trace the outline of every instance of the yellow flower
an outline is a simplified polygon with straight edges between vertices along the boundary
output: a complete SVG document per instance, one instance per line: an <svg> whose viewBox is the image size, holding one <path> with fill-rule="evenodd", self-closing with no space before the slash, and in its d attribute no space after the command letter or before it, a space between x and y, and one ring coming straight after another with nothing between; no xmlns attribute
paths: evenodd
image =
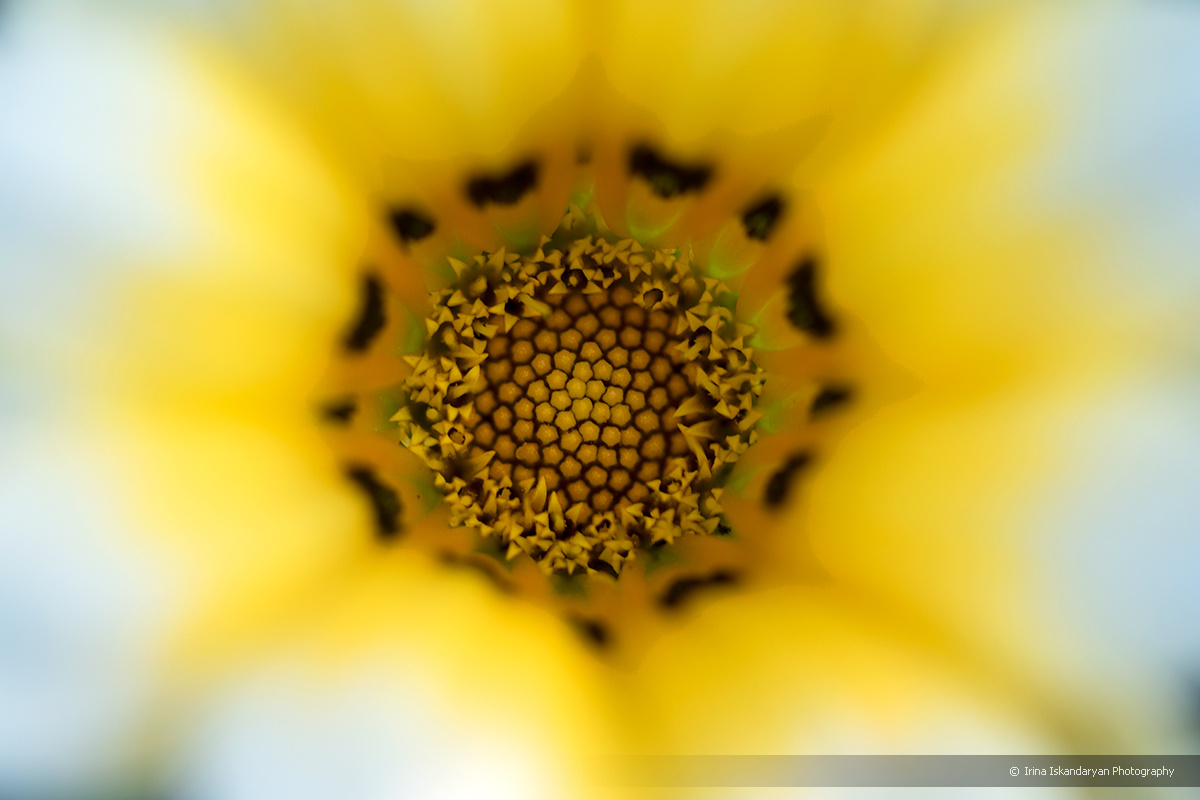
<svg viewBox="0 0 1200 800"><path fill-rule="evenodd" d="M0 147L4 315L0 331L5 543L0 634L16 643L0 661L0 690L17 699L0 728L0 794L82 796L149 786L200 798L378 796L600 796L631 753L1098 752L1183 746L1177 675L1198 663L1193 621L1146 631L1138 614L1193 607L1196 589L1167 565L1193 562L1195 446L1195 233L1178 222L1196 211L1195 115L1183 112L1200 69L1182 34L1199 23L1192 9L1013 2L759 2L291 3L283 0L150 9L14 5L0 26ZM605 309L629 309L580 374L560 332ZM515 420L529 423L507 453L496 443ZM498 486L514 501L504 514L484 508ZM1138 652L1111 654L1130 627ZM511 420L478 409L488 392ZM1164 84L1180 101L1140 93Z"/></svg>

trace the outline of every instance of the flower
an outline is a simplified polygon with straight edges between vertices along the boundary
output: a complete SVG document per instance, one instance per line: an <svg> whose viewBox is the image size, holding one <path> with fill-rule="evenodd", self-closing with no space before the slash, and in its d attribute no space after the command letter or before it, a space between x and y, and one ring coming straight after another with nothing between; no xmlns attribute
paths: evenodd
<svg viewBox="0 0 1200 800"><path fill-rule="evenodd" d="M728 5L709 3L522 4L258 3L146 9L13 5L0 28L3 194L4 575L2 689L16 709L0 725L0 787L18 797L166 789L195 797L362 794L575 796L634 753L1089 751L1180 746L1177 674L1197 663L1188 621L1148 632L1147 610L1193 608L1191 583L1132 551L1186 565L1194 456L1194 246L1195 172L1189 8L929 2ZM660 552L636 550L620 574L557 586L530 558L480 555L472 526L450 527L431 472L404 446L386 403L413 373L400 356L459 264L542 249L574 199L573 221L651 251L679 253L738 293L735 320L756 330L743 344L765 376L759 426L719 498L735 536L692 535ZM1137 629L1137 650L1112 654L1113 642Z"/></svg>

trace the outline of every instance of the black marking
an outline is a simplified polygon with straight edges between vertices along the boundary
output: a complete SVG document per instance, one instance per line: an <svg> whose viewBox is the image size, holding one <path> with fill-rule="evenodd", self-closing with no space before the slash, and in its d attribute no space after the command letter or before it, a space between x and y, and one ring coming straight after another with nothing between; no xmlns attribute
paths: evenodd
<svg viewBox="0 0 1200 800"><path fill-rule="evenodd" d="M589 568L608 575L613 578L619 577L618 573L614 567L606 561L598 558L590 558L588 566Z"/></svg>
<svg viewBox="0 0 1200 800"><path fill-rule="evenodd" d="M367 274L362 278L360 308L358 318L351 330L344 336L343 343L346 349L357 352L365 351L386 324L386 318L383 285L376 276Z"/></svg>
<svg viewBox="0 0 1200 800"><path fill-rule="evenodd" d="M792 484L797 474L811 462L811 456L807 453L802 452L793 455L771 476L767 483L764 494L764 502L768 507L777 508L783 505L787 500L791 492Z"/></svg>
<svg viewBox="0 0 1200 800"><path fill-rule="evenodd" d="M591 643L599 648L606 648L611 642L611 634L607 626L597 620L575 617L571 621L579 632Z"/></svg>
<svg viewBox="0 0 1200 800"><path fill-rule="evenodd" d="M403 243L408 244L424 239L433 233L436 229L436 224L433 219L410 208L393 208L388 211L388 220L393 230Z"/></svg>
<svg viewBox="0 0 1200 800"><path fill-rule="evenodd" d="M520 164L509 172L501 175L482 175L469 179L466 190L469 199L475 206L482 208L491 203L502 205L513 205L520 201L527 193L535 188L538 182L539 168L535 161L530 160Z"/></svg>
<svg viewBox="0 0 1200 800"><path fill-rule="evenodd" d="M799 329L817 338L829 338L835 331L834 321L827 315L817 297L816 288L816 258L807 255L797 266L787 278L790 305L787 316L788 320Z"/></svg>
<svg viewBox="0 0 1200 800"><path fill-rule="evenodd" d="M353 398L346 398L325 404L321 410L321 417L326 421L335 424L344 425L349 423L357 409L357 401Z"/></svg>
<svg viewBox="0 0 1200 800"><path fill-rule="evenodd" d="M703 164L684 164L667 160L648 145L638 145L632 149L629 161L630 172L645 179L650 185L653 192L660 197L667 198L690 192L698 192L706 186L712 175L712 168Z"/></svg>
<svg viewBox="0 0 1200 800"><path fill-rule="evenodd" d="M523 302L515 298L507 300L504 307L505 312L513 316L519 317L523 315L525 310L525 306Z"/></svg>
<svg viewBox="0 0 1200 800"><path fill-rule="evenodd" d="M738 579L737 573L727 570L718 570L707 576L695 576L680 578L674 581L660 597L658 602L662 608L672 610L678 609L686 602L692 599L697 592L704 589L721 586L730 586L736 583Z"/></svg>
<svg viewBox="0 0 1200 800"><path fill-rule="evenodd" d="M747 237L763 241L767 240L781 216L785 206L783 200L777 195L771 195L747 209L742 215L742 222Z"/></svg>
<svg viewBox="0 0 1200 800"><path fill-rule="evenodd" d="M841 385L830 385L822 388L812 401L809 412L811 417L816 417L845 405L853 399L854 391L852 387Z"/></svg>
<svg viewBox="0 0 1200 800"><path fill-rule="evenodd" d="M371 504L374 514L378 538L384 541L390 541L400 533L401 527L400 523L401 505L400 499L395 490L380 482L372 468L360 465L347 467L345 474L350 481L360 488Z"/></svg>

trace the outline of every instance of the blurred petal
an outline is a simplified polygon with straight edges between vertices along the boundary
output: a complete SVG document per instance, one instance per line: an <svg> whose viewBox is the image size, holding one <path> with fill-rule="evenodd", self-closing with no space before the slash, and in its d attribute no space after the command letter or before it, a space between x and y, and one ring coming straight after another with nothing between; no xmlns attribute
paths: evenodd
<svg viewBox="0 0 1200 800"><path fill-rule="evenodd" d="M1037 564L1031 588L1046 624L1047 637L1066 645L1046 650L1057 657L1053 667L1077 688L1113 698L1127 727L1141 726L1137 734L1167 750L1172 734L1182 740L1195 732L1194 710L1190 704L1200 670L1200 634L1193 621L1194 609L1200 606L1200 589L1191 577L1200 554L1200 504L1193 489L1200 464L1200 421L1194 411L1200 398L1199 374L1193 364L1189 371L1163 374L1147 370L1137 383L1111 387L1103 400L1081 410L1063 427L1063 450L1076 465L1035 522ZM1166 729L1155 729L1155 720L1166 721Z"/></svg>
<svg viewBox="0 0 1200 800"><path fill-rule="evenodd" d="M428 3L373 0L351 4L317 4L287 0L203 4L191 10L208 34L268 87L381 205L411 206L431 215L440 247L421 255L428 265L463 246L457 236L475 247L494 248L506 243L527 247L556 226L567 200L575 155L573 98L565 98L582 58L573 3L556 0L525 0L517 5L499 5L480 0ZM469 180L503 177L528 164L533 166L533 193L509 208L507 203L489 204L471 196Z"/></svg>
<svg viewBox="0 0 1200 800"><path fill-rule="evenodd" d="M351 796L365 798L542 798L560 797L542 759L497 721L492 729L483 729L478 720L456 719L413 679L400 684L395 664L375 664L376 673L351 676L342 685L315 687L283 671L267 671L261 676L248 675L216 703L187 746L177 780L177 795L188 800L253 800L272 798L320 800Z"/></svg>
<svg viewBox="0 0 1200 800"><path fill-rule="evenodd" d="M175 598L160 573L165 560L129 541L120 509L112 502L113 482L97 472L98 444L24 420L0 413L0 443L6 456L0 463L0 679L0 793L7 797L78 796L128 792L128 775L143 757L147 723L163 686L157 670L157 645L166 629Z"/></svg>
<svg viewBox="0 0 1200 800"><path fill-rule="evenodd" d="M195 50L157 30L123 27L99 14L48 7L20 7L9 21L0 90L9 109L0 128L3 151L2 233L6 308L2 333L5 386L16 397L8 424L26 438L3 454L6 471L21 475L69 441L86 444L82 453L67 447L60 490L40 489L20 499L24 523L13 530L14 547L34 546L39 503L46 520L87 519L79 534L84 542L109 537L119 565L98 574L102 593L116 592L137 548L152 547L164 560L159 579L174 586L173 624L145 632L141 608L117 605L131 616L113 630L133 625L156 658L199 619L215 619L232 602L244 622L255 598L272 598L321 572L369 529L367 510L343 482L312 425L308 396L346 311L355 250L353 208L311 153ZM70 492L72 458L103 474L109 519L92 508L88 483ZM116 703L124 688L90 684L81 673L73 691ZM119 730L113 725L113 747L120 750ZM299 509L299 496L314 502Z"/></svg>
<svg viewBox="0 0 1200 800"><path fill-rule="evenodd" d="M592 760L608 746L608 702L596 663L554 619L496 595L493 588L464 573L448 577L440 567L396 553L397 557L362 565L303 606L279 638L268 639L264 660L231 677L229 686L202 704L180 778L183 797L341 797L348 791L367 797L543 797L586 796L580 775L591 774Z"/></svg>
<svg viewBox="0 0 1200 800"><path fill-rule="evenodd" d="M662 1L658 2L627 2L606 8L600 34L606 66L617 90L637 104L661 115L673 140L690 143L714 130L730 129L741 136L776 131L823 116L839 128L898 90L931 52L931 44L971 8L971 4L931 0L903 3L881 0L793 3L762 0L746 4Z"/></svg>
<svg viewBox="0 0 1200 800"><path fill-rule="evenodd" d="M814 493L814 520L829 548L824 555L856 572L874 561L896 580L903 572L879 543L851 551L849 527L859 532L909 529L908 538L937 550L971 541L1003 544L1024 509L1012 501L1034 497L1001 475L1029 481L1062 464L1044 438L1111 380L1138 381L1134 366L1156 358L1177 358L1193 303L1185 294L1153 311L1121 300L1152 290L1154 273L1123 269L1139 241L1158 248L1156 263L1167 275L1190 250L1171 219L1148 218L1118 183L1104 196L1087 182L1071 183L1080 154L1105 152L1088 144L1109 135L1107 123L1129 113L1118 95L1082 102L1070 93L1085 65L1110 62L1130 32L1128 12L1100 16L1079 8L1046 10L963 45L961 60L929 88L907 119L841 173L834 172L818 194L828 219L830 293L837 305L851 311L901 374L880 392L905 399L861 426L819 479L831 494ZM871 439L871 460L880 459L892 434L898 436L892 456L878 462L879 485L862 483L875 470L850 466L861 443ZM1110 150L1087 172L1105 170L1111 160L1128 169L1146 154L1130 149L1117 159ZM947 499L970 497L971 518L948 512ZM870 495L875 502L848 514L847 493ZM983 494L958 493L942 482L952 477ZM955 570L937 569L966 581L973 570L964 562ZM855 482L838 492L828 483L841 475ZM929 586L927 580L903 580L909 588ZM1126 68L1140 67L1135 50ZM928 494L907 482L926 482Z"/></svg>

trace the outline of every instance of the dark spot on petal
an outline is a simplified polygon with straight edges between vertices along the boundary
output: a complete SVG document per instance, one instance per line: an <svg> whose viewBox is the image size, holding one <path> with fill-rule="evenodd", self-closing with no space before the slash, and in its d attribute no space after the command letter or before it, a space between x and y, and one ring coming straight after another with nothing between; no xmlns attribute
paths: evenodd
<svg viewBox="0 0 1200 800"><path fill-rule="evenodd" d="M853 397L854 391L850 386L831 385L822 388L813 400L810 409L810 416L815 417L836 409L848 403Z"/></svg>
<svg viewBox="0 0 1200 800"><path fill-rule="evenodd" d="M383 285L375 275L365 275L361 284L360 297L360 308L357 320L352 328L344 337L343 343L347 350L358 352L366 350L385 325L386 321Z"/></svg>
<svg viewBox="0 0 1200 800"><path fill-rule="evenodd" d="M614 567L606 561L598 558L593 558L589 560L589 568L608 575L614 578L618 578L618 573Z"/></svg>
<svg viewBox="0 0 1200 800"><path fill-rule="evenodd" d="M593 156L591 146L580 144L576 150L575 163L578 165L586 165L591 163Z"/></svg>
<svg viewBox="0 0 1200 800"><path fill-rule="evenodd" d="M467 184L466 191L470 200L475 206L482 208L491 203L502 205L514 205L537 185L539 170L538 164L531 160L522 163L509 172L498 175L481 175L470 179Z"/></svg>
<svg viewBox="0 0 1200 800"><path fill-rule="evenodd" d="M677 609L694 597L697 592L704 589L721 586L731 586L737 582L738 576L734 572L727 570L718 570L707 576L694 576L679 578L672 583L659 599L659 605L665 609Z"/></svg>
<svg viewBox="0 0 1200 800"><path fill-rule="evenodd" d="M631 151L629 163L630 172L646 180L655 194L663 198L670 198L680 194L699 191L706 186L712 175L711 167L701 164L684 164L667 160L647 145L638 145Z"/></svg>
<svg viewBox="0 0 1200 800"><path fill-rule="evenodd" d="M792 484L797 476L811 461L809 454L801 452L793 455L771 476L767 483L764 494L764 503L771 508L778 508L786 502L791 492Z"/></svg>
<svg viewBox="0 0 1200 800"><path fill-rule="evenodd" d="M346 398L325 404L321 409L321 415L322 419L330 423L342 425L349 423L357 409L357 401L353 398Z"/></svg>
<svg viewBox="0 0 1200 800"><path fill-rule="evenodd" d="M789 293L789 308L787 316L790 322L801 330L817 338L827 338L835 332L834 322L825 312L817 297L816 288L816 259L810 256L804 258L786 279Z"/></svg>
<svg viewBox="0 0 1200 800"><path fill-rule="evenodd" d="M380 481L371 467L357 465L346 468L346 477L361 490L371 504L375 519L378 538L387 541L395 538L400 531L401 501L395 490L387 486Z"/></svg>
<svg viewBox="0 0 1200 800"><path fill-rule="evenodd" d="M591 643L600 649L608 646L611 640L611 634L607 626L596 620L577 617L571 620L578 631Z"/></svg>
<svg viewBox="0 0 1200 800"><path fill-rule="evenodd" d="M742 216L742 221L747 237L763 241L767 240L779 219L784 209L784 203L778 195L772 195L747 209Z"/></svg>
<svg viewBox="0 0 1200 800"><path fill-rule="evenodd" d="M414 210L406 208L394 208L388 211L388 220L393 230L403 243L407 244L421 240L433 233L436 228L436 224L433 219Z"/></svg>

